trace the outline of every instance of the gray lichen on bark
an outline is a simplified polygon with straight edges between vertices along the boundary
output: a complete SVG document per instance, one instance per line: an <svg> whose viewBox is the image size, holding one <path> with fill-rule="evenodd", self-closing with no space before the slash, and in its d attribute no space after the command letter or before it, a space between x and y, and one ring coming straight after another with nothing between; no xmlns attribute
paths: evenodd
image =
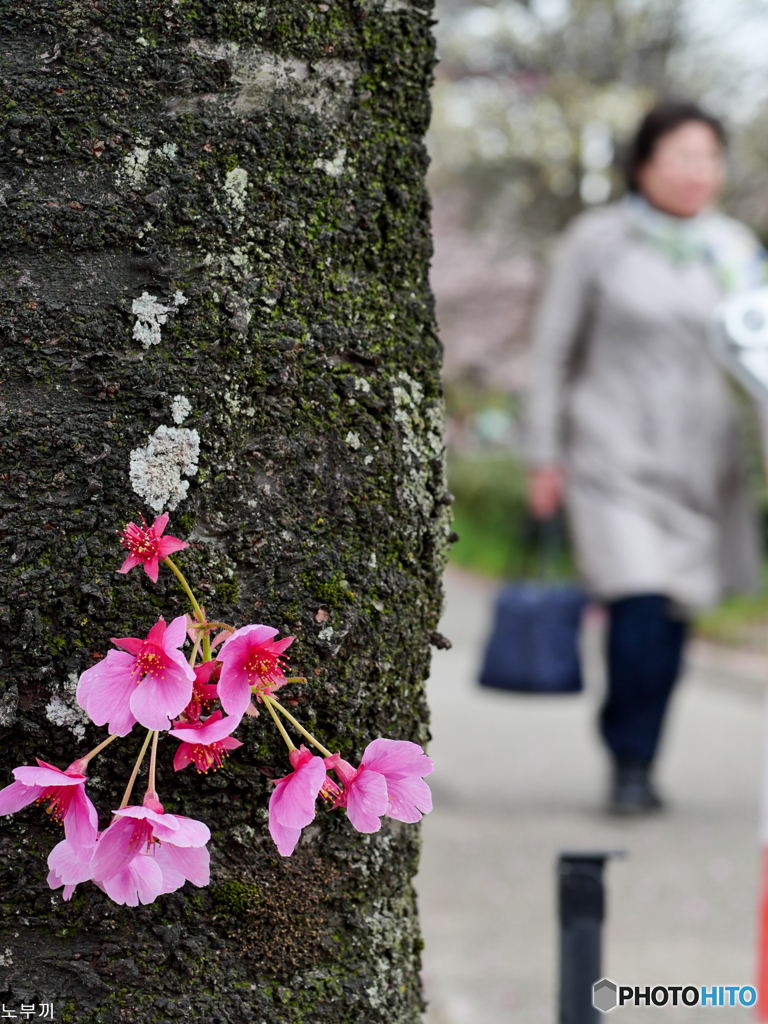
<svg viewBox="0 0 768 1024"><path fill-rule="evenodd" d="M138 570L119 578L115 530L149 510L131 485L130 458L164 427L200 433L199 467L172 517L172 532L193 542L179 559L215 615L235 622L264 621L298 637L289 660L310 683L291 687L296 709L336 749L353 761L377 734L424 742L428 737L424 685L441 600L440 579L448 531L441 442L440 352L427 276L430 246L423 143L433 56L427 4L365 0L166 0L0 0L1 234L0 542L2 546L0 725L9 768L39 757L63 767L104 735L80 717L72 695L78 675L107 651L109 636L141 635L158 616L186 612L184 596L165 578L155 587ZM58 1021L117 1021L414 1022L420 1010L418 925L411 882L418 856L418 827L390 822L370 838L354 833L342 813L320 812L290 860L278 858L265 827L270 778L288 770L284 752L261 717L242 726L243 747L215 774L172 773L173 741L161 744L159 785L167 810L202 818L212 827L212 885L204 891L189 886L136 911L114 906L91 884L79 887L70 904L46 887L46 855L61 833L35 806L1 822L2 917L0 995L6 1003L55 1001ZM91 789L105 825L126 781L139 740L131 736L91 770Z"/></svg>

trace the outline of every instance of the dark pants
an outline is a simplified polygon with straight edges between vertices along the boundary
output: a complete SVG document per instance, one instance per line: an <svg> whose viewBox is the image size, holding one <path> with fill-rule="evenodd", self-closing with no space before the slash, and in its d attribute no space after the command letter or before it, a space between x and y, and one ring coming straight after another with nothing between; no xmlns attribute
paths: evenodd
<svg viewBox="0 0 768 1024"><path fill-rule="evenodd" d="M687 621L670 616L670 602L664 595L648 594L622 599L609 604L608 661L608 692L600 717L602 736L618 764L650 764L656 752L664 715L672 689L679 673L682 651L687 632Z"/></svg>

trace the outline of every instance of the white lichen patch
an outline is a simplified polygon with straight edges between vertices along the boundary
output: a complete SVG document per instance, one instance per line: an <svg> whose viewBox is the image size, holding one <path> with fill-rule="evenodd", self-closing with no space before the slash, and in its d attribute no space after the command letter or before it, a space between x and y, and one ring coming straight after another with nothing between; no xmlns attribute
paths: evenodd
<svg viewBox="0 0 768 1024"><path fill-rule="evenodd" d="M75 703L74 694L55 694L46 706L45 711L47 720L59 728L68 728L79 742L85 738L85 727L89 722L89 716Z"/></svg>
<svg viewBox="0 0 768 1024"><path fill-rule="evenodd" d="M369 560L368 565L370 569L375 569L377 566L377 557L375 552L372 552Z"/></svg>
<svg viewBox="0 0 768 1024"><path fill-rule="evenodd" d="M192 410L192 406L189 400L184 395L181 394L174 396L171 405L171 417L178 426L185 420Z"/></svg>
<svg viewBox="0 0 768 1024"><path fill-rule="evenodd" d="M223 188L228 202L232 208L240 212L244 211L246 199L248 182L248 173L243 167L237 167L227 172Z"/></svg>
<svg viewBox="0 0 768 1024"><path fill-rule="evenodd" d="M334 631L331 625L324 626L319 632L318 636L319 639L325 641L329 641L333 638Z"/></svg>
<svg viewBox="0 0 768 1024"><path fill-rule="evenodd" d="M442 454L444 428L442 408L439 404L424 401L423 387L405 372L401 371L393 388L395 408L394 420L398 425L401 438L401 447L407 467L403 488L403 498L409 505L419 507L426 516L430 514L434 500L429 488L430 472L430 463Z"/></svg>
<svg viewBox="0 0 768 1024"><path fill-rule="evenodd" d="M168 142L159 147L156 152L159 155L173 161L177 160L178 148L176 142Z"/></svg>
<svg viewBox="0 0 768 1024"><path fill-rule="evenodd" d="M143 292L141 296L133 300L132 307L132 312L136 319L133 329L133 337L142 343L144 348L159 344L161 339L161 325L166 323L169 315L173 315L179 307L188 301L181 291L177 290L171 303L167 305L147 292Z"/></svg>
<svg viewBox="0 0 768 1024"><path fill-rule="evenodd" d="M3 953L0 953L0 967L10 967L14 965L13 952L11 948L6 947Z"/></svg>
<svg viewBox="0 0 768 1024"><path fill-rule="evenodd" d="M161 325L166 323L171 307L165 305L147 292L143 292L141 296L133 300L132 307L132 312L137 318L134 324L133 337L141 343L146 348L161 341Z"/></svg>
<svg viewBox="0 0 768 1024"><path fill-rule="evenodd" d="M161 425L154 433L145 447L132 450L130 457L130 481L134 492L144 499L153 511L160 512L165 508L173 511L188 493L189 480L182 480L182 476L190 477L197 473L198 466L200 437L196 430Z"/></svg>
<svg viewBox="0 0 768 1024"><path fill-rule="evenodd" d="M346 148L341 147L331 160L317 158L313 163L313 168L322 170L332 177L340 177L344 170L346 158Z"/></svg>
<svg viewBox="0 0 768 1024"><path fill-rule="evenodd" d="M130 187L135 188L140 187L146 177L150 153L150 147L137 144L122 160L121 169L116 175L118 186L124 182Z"/></svg>
<svg viewBox="0 0 768 1024"><path fill-rule="evenodd" d="M358 432L349 431L345 439L345 443L347 444L352 448L356 450L361 447L361 441Z"/></svg>
<svg viewBox="0 0 768 1024"><path fill-rule="evenodd" d="M371 389L369 381L363 377L355 378L355 386L356 390L361 391L366 394L370 392Z"/></svg>

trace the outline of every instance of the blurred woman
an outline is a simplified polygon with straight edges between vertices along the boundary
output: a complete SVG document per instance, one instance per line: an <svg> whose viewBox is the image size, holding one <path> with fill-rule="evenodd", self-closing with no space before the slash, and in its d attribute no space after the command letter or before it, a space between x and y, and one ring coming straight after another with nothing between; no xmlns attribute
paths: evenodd
<svg viewBox="0 0 768 1024"><path fill-rule="evenodd" d="M589 591L608 607L608 692L600 717L601 733L615 763L610 808L619 813L643 812L661 806L650 775L670 694L680 669L682 651L691 612L715 604L724 592L759 588L761 557L757 520L750 497L738 424L726 379L710 353L707 334L714 307L725 293L756 286L762 279L762 249L748 228L711 208L724 182L725 131L720 121L694 104L666 102L649 111L637 131L628 166L629 193L622 201L581 214L568 228L540 305L534 337L534 366L529 408L529 502L536 517L549 518L565 500L579 566Z"/></svg>

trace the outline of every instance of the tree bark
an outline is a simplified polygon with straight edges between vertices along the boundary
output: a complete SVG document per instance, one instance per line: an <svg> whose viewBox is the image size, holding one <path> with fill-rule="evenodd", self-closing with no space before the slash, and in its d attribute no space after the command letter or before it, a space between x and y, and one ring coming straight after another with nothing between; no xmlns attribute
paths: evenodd
<svg viewBox="0 0 768 1024"><path fill-rule="evenodd" d="M216 618L240 625L260 620L298 638L289 652L291 669L309 682L290 686L292 706L330 748L357 763L367 742L379 735L425 743L428 737L424 682L441 601L440 578L448 535L448 504L443 473L439 347L427 274L430 249L424 142L433 55L427 0L268 0L0 0L3 142L0 160L2 384L0 388L1 714L5 786L12 768L39 758L63 768L107 734L84 721L73 697L78 676L109 650L109 637L143 636L160 614L168 619L189 609L169 572L154 586L140 569L118 577L122 553L114 530L172 508L169 532L192 542L177 558ZM279 737L264 715L244 721L237 735L246 742L217 773L172 772L175 743L161 736L158 789L166 810L204 820L213 831L211 887L183 889L137 909L115 906L91 882L80 885L69 903L46 886L46 857L62 832L36 805L2 820L0 1000L9 1008L54 1002L56 1021L96 1021L415 1022L420 1014L419 933L412 883L419 851L419 827L387 820L376 835L355 833L342 811L320 811L290 860L279 857L266 828L270 780L291 770ZM144 732L136 730L91 764L89 789L105 826L118 803ZM151 458L162 443L171 447L165 463Z"/></svg>

